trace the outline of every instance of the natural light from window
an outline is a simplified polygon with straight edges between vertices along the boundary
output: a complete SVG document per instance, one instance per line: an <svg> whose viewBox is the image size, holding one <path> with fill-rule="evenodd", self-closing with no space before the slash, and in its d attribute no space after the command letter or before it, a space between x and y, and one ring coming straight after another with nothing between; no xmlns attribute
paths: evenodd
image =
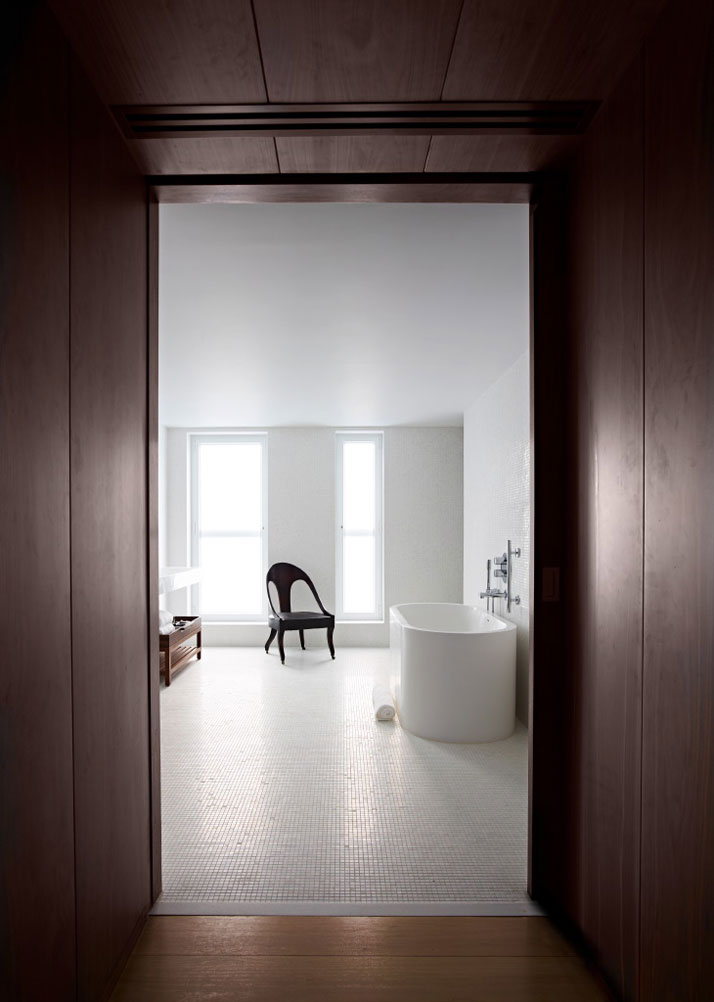
<svg viewBox="0 0 714 1002"><path fill-rule="evenodd" d="M207 619L260 619L264 614L266 526L265 453L267 436L193 436L192 448L192 558L200 568L199 613Z"/></svg>
<svg viewBox="0 0 714 1002"><path fill-rule="evenodd" d="M337 615L343 619L380 619L382 615L382 545L381 541L382 455L382 433L372 434L337 433L337 516Z"/></svg>

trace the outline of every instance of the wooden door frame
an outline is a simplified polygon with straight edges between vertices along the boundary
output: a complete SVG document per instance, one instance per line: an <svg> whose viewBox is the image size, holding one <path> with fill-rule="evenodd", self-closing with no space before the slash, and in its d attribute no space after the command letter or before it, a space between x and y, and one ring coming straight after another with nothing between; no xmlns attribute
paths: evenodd
<svg viewBox="0 0 714 1002"><path fill-rule="evenodd" d="M534 761L541 735L533 733L538 719L533 707L539 693L534 684L536 654L536 563L543 556L539 538L548 514L544 504L537 520L535 514L546 478L539 476L538 417L549 403L542 386L540 356L550 369L558 348L549 349L548 329L538 324L539 311L536 296L534 213L542 176L535 174L461 174L429 175L421 174L367 175L166 176L147 177L148 298L147 449L148 588L149 652L149 711L151 795L151 842L152 902L161 894L160 720L158 648L155 642L158 631L158 518L159 508L158 485L158 353L159 203L292 203L296 202L381 203L514 203L530 205L530 398L531 482L530 513L531 533L528 731L529 758L528 807L528 865L527 888L531 897L538 898L539 883L534 871L534 823L539 813L534 802L544 785L535 782ZM550 465L553 456L544 457ZM556 509L551 520L558 518Z"/></svg>

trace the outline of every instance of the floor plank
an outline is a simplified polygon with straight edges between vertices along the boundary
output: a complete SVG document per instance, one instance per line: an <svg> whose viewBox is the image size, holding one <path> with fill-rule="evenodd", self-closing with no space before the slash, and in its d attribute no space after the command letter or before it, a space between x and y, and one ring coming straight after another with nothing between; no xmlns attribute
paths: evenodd
<svg viewBox="0 0 714 1002"><path fill-rule="evenodd" d="M574 951L545 918L491 917L159 916L151 917L110 1002L237 1002L244 999L253 1002L317 1002L339 998L340 1002L495 1002L609 1002L610 996L601 988Z"/></svg>
<svg viewBox="0 0 714 1002"><path fill-rule="evenodd" d="M429 917L305 917L283 916L255 917L160 916L151 918L135 951L135 956L197 955L288 956L443 956L540 956L553 957L574 956L573 950L545 918Z"/></svg>
<svg viewBox="0 0 714 1002"><path fill-rule="evenodd" d="M198 1002L199 998L218 1002L236 1002L249 999L253 1002L276 1002L287 998L292 1002L311 1002L338 998L343 1002L438 1002L462 1000L472 1002L601 1002L604 998L581 962L573 958L533 957L314 957L174 956L158 957L136 956L131 959L111 1002Z"/></svg>

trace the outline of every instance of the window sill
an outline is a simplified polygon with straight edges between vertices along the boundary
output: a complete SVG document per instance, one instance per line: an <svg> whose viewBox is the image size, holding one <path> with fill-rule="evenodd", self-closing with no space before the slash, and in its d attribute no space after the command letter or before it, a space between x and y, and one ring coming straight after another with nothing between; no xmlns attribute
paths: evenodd
<svg viewBox="0 0 714 1002"><path fill-rule="evenodd" d="M256 626L267 627L267 613L265 618L258 620L208 620L203 618L202 622L204 627L219 626L235 626L239 627L248 626Z"/></svg>
<svg viewBox="0 0 714 1002"><path fill-rule="evenodd" d="M340 619L336 619L336 625L341 625L345 626L350 625L384 625L385 621L384 619L372 620L356 620L350 619L346 620Z"/></svg>

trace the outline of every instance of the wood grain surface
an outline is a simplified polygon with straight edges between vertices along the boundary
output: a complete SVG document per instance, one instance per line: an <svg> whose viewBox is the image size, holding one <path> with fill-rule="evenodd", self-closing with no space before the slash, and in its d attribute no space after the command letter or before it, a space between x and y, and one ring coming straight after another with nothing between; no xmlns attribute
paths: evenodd
<svg viewBox="0 0 714 1002"><path fill-rule="evenodd" d="M156 639L159 634L159 525L160 497L159 474L159 207L154 198L147 198L147 281L148 285L147 316L147 494L146 514L147 524L147 597L150 778L151 902L155 901L162 889L161 765L160 756L160 654Z"/></svg>
<svg viewBox="0 0 714 1002"><path fill-rule="evenodd" d="M531 175L463 175L459 177L387 174L345 175L310 175L232 178L217 176L190 177L174 176L170 178L152 177L148 179L159 202L191 203L204 202L248 203L269 202L479 202L529 203L536 179Z"/></svg>
<svg viewBox="0 0 714 1002"><path fill-rule="evenodd" d="M533 298L531 377L533 428L533 534L534 614L531 632L532 684L530 728L530 782L531 786L530 851L531 895L549 907L561 907L569 898L573 879L570 757L563 752L562 726L568 719L571 678L563 656L569 628L569 597L564 572L568 552L567 523L567 445L569 429L566 388L569 382L567 298L563 295L567 273L568 176L554 173L543 179L532 214ZM561 581L560 593L554 600L544 601L542 584L544 568L557 568Z"/></svg>
<svg viewBox="0 0 714 1002"><path fill-rule="evenodd" d="M344 955L399 956L529 956L574 957L573 949L545 918L505 917L501 918L444 916L427 918L415 917L235 916L156 916L151 918L135 950L135 955L203 954L338 956Z"/></svg>
<svg viewBox="0 0 714 1002"><path fill-rule="evenodd" d="M714 659L714 325L714 75L714 9L710 3L688 0L670 7L645 49L646 60L645 429L646 483L644 679L642 828L642 1000L692 1002L714 996Z"/></svg>
<svg viewBox="0 0 714 1002"><path fill-rule="evenodd" d="M66 32L70 42L103 100L108 104L261 102L267 100L250 0L184 0L168 3L158 0L53 0L51 5Z"/></svg>
<svg viewBox="0 0 714 1002"><path fill-rule="evenodd" d="M346 0L292 0L288 5L281 0L255 0L254 5L269 99L273 102L311 102L426 101L440 99L459 16L462 0L363 0L359 4Z"/></svg>
<svg viewBox="0 0 714 1002"><path fill-rule="evenodd" d="M78 1000L92 1002L100 997L123 961L150 903L150 829L147 538L147 239L145 186L112 122L75 61L71 72L71 452L72 596L78 978Z"/></svg>
<svg viewBox="0 0 714 1002"><path fill-rule="evenodd" d="M425 168L426 172L453 171L488 171L525 172L542 171L560 166L563 161L577 150L582 141L582 136L513 135L495 136L432 136Z"/></svg>
<svg viewBox="0 0 714 1002"><path fill-rule="evenodd" d="M127 144L143 174L195 174L212 173L242 174L279 172L274 138L260 137L243 138L237 137L209 137L200 138L184 137L179 139L171 138L131 139Z"/></svg>
<svg viewBox="0 0 714 1002"><path fill-rule="evenodd" d="M265 1002L339 999L432 1002L455 998L478 1002L602 1002L608 998L581 962L544 918L437 918L227 917L152 917L112 997L113 1002L143 1002L150 999L165 1002L207 997L223 1002L248 999Z"/></svg>
<svg viewBox="0 0 714 1002"><path fill-rule="evenodd" d="M334 136L330 137L279 137L275 139L281 173L333 172L338 173L367 173L404 171L409 172L423 171L430 142L430 136Z"/></svg>
<svg viewBox="0 0 714 1002"><path fill-rule="evenodd" d="M607 97L637 52L642 39L662 6L662 0L636 0L626 3L615 0L601 0L597 5L584 0L501 0L497 3L483 3L478 0L465 0L443 93L444 100L495 100L600 99Z"/></svg>
<svg viewBox="0 0 714 1002"><path fill-rule="evenodd" d="M0 995L4 1000L54 998L61 1002L74 1000L75 945L74 924L74 831L72 804L72 758L69 465L69 248L67 47L52 18L43 13L23 21L19 7L3 21L4 44L15 43L17 58L0 94L2 221L0 229L0 591L6 616L0 686ZM28 102L37 110L28 117Z"/></svg>
<svg viewBox="0 0 714 1002"><path fill-rule="evenodd" d="M571 304L572 364L569 391L569 423L574 429L570 462L572 549L568 577L572 591L572 648L567 663L579 666L566 728L564 751L576 769L576 801L568 805L577 822L578 883L576 912L578 923L623 999L635 998L638 983L642 648L643 474L643 180L642 63L638 59L596 118L578 161L572 203L569 299Z"/></svg>

